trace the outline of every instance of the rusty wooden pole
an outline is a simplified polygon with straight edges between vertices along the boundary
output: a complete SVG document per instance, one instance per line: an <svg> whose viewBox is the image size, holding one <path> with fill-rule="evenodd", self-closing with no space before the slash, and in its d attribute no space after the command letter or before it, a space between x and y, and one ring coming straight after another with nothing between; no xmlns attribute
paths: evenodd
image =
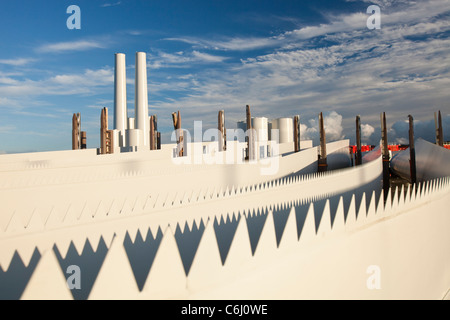
<svg viewBox="0 0 450 320"><path fill-rule="evenodd" d="M153 116L153 124L154 140L154 147L155 149L153 150L158 149L158 140L157 123L157 115L153 115L152 118Z"/></svg>
<svg viewBox="0 0 450 320"><path fill-rule="evenodd" d="M106 136L108 128L108 124L107 120L108 116L107 113L107 109L108 108L104 107L101 112L101 117L100 140L100 153L102 154L106 154L107 152L107 147Z"/></svg>
<svg viewBox="0 0 450 320"><path fill-rule="evenodd" d="M157 149L160 150L161 148L161 137L160 132L157 132Z"/></svg>
<svg viewBox="0 0 450 320"><path fill-rule="evenodd" d="M152 115L153 129L153 133L154 137L153 141L154 145L154 149L151 150L161 149L160 138L160 132L157 131L157 115Z"/></svg>
<svg viewBox="0 0 450 320"><path fill-rule="evenodd" d="M219 137L219 141L218 145L219 151L225 151L226 149L226 136L225 121L224 110L220 110L218 114L218 125Z"/></svg>
<svg viewBox="0 0 450 320"><path fill-rule="evenodd" d="M178 111L177 116L177 129L179 130L180 138L180 149L181 147L180 153L179 151L180 156L184 156L184 136L181 125L181 118L180 111Z"/></svg>
<svg viewBox="0 0 450 320"><path fill-rule="evenodd" d="M410 159L410 179L411 184L416 184L417 180L416 173L416 159L415 154L414 133L414 122L413 117L410 115L408 116L409 120L409 139Z"/></svg>
<svg viewBox="0 0 450 320"><path fill-rule="evenodd" d="M251 133L250 128L251 130L251 114L250 107L248 104L246 107L246 128L247 130L245 138L247 146L247 150L245 160L249 160L250 156L250 140L249 136Z"/></svg>
<svg viewBox="0 0 450 320"><path fill-rule="evenodd" d="M174 128L175 131L177 128L177 113L173 112L172 115L173 122Z"/></svg>
<svg viewBox="0 0 450 320"><path fill-rule="evenodd" d="M390 186L390 159L388 145L387 133L386 120L386 116L385 112L383 112L380 117L381 117L381 129L382 147L382 151L383 173L383 181L384 201L386 202Z"/></svg>
<svg viewBox="0 0 450 320"><path fill-rule="evenodd" d="M444 146L443 129L442 124L442 120L441 111L439 111L438 114L438 118L439 130L438 130L440 146L442 147Z"/></svg>
<svg viewBox="0 0 450 320"><path fill-rule="evenodd" d="M87 147L87 140L86 131L81 131L81 149L86 149Z"/></svg>
<svg viewBox="0 0 450 320"><path fill-rule="evenodd" d="M440 110L437 114L435 111L434 115L435 119L436 144L439 146L443 146L444 141L443 140L442 120L441 113Z"/></svg>
<svg viewBox="0 0 450 320"><path fill-rule="evenodd" d="M178 156L182 157L184 154L184 148L183 133L181 129L181 118L180 111L176 112L178 113L172 113L174 128L176 130L177 142L177 150Z"/></svg>
<svg viewBox="0 0 450 320"><path fill-rule="evenodd" d="M253 131L251 120L251 115L250 106L246 104L246 118L247 130L246 134L247 150L246 160L252 161L255 160L255 135Z"/></svg>
<svg viewBox="0 0 450 320"><path fill-rule="evenodd" d="M245 108L245 118L247 125L247 130L245 136L245 141L247 145L247 151L245 154L245 160L250 160L250 146L251 142L250 135L251 137L252 120L252 116L249 105L246 105Z"/></svg>
<svg viewBox="0 0 450 320"><path fill-rule="evenodd" d="M114 152L114 137L113 130L107 130L107 135L106 144L107 148L106 153L109 154L113 154Z"/></svg>
<svg viewBox="0 0 450 320"><path fill-rule="evenodd" d="M294 150L295 152L299 152L300 150L300 124L299 115L295 115L293 121L294 119Z"/></svg>
<svg viewBox="0 0 450 320"><path fill-rule="evenodd" d="M320 140L320 149L318 163L318 172L323 172L327 171L327 161L326 140L326 135L324 127L324 121L322 111L319 115L319 120Z"/></svg>
<svg viewBox="0 0 450 320"><path fill-rule="evenodd" d="M439 136L439 128L437 114L435 111L434 115L435 125L435 133L436 141L436 145L440 145Z"/></svg>
<svg viewBox="0 0 450 320"><path fill-rule="evenodd" d="M362 160L361 141L361 125L360 118L359 114L356 118L356 140L357 146L355 162L356 166L360 165L362 164Z"/></svg>
<svg viewBox="0 0 450 320"><path fill-rule="evenodd" d="M77 114L74 113L73 115L72 122L72 150L75 150L80 149L79 138L80 133L79 130L78 119Z"/></svg>
<svg viewBox="0 0 450 320"><path fill-rule="evenodd" d="M105 106L101 112L101 118L100 139L100 154L110 154L114 153L114 145L113 130L108 130L108 110Z"/></svg>
<svg viewBox="0 0 450 320"><path fill-rule="evenodd" d="M77 136L78 142L78 146L80 149L81 145L81 114L79 113L77 113L77 120L78 134L78 138Z"/></svg>
<svg viewBox="0 0 450 320"><path fill-rule="evenodd" d="M154 150L156 149L155 138L154 120L154 116L150 116L149 124L150 122L149 131L149 144L150 150Z"/></svg>

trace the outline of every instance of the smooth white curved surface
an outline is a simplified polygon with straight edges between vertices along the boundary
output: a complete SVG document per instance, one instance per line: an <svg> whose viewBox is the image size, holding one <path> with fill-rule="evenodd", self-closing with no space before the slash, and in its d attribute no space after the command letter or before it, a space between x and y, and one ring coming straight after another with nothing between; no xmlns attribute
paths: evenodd
<svg viewBox="0 0 450 320"><path fill-rule="evenodd" d="M149 143L148 104L147 72L146 59L146 54L143 52L137 52L136 55L135 94L135 129L140 129L146 134L143 134L143 145L148 147Z"/></svg>
<svg viewBox="0 0 450 320"><path fill-rule="evenodd" d="M127 105L126 101L127 97L126 92L126 75L125 54L121 53L117 53L115 56L115 83L114 106L114 129L120 130L119 131L120 140L119 145L121 146L125 146L124 142L125 138L125 131L127 128Z"/></svg>
<svg viewBox="0 0 450 320"><path fill-rule="evenodd" d="M426 141L422 139L418 139L415 142L416 168L417 181L425 181L443 177L450 176L450 150L440 147L435 144ZM406 179L410 179L410 151L409 148L396 154L391 161L391 170L401 177Z"/></svg>

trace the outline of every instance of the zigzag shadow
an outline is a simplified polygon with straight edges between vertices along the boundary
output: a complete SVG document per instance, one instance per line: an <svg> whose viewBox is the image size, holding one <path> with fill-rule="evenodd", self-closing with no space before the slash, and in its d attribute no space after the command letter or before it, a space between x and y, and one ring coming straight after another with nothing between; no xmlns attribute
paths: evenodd
<svg viewBox="0 0 450 320"><path fill-rule="evenodd" d="M126 234L123 244L129 261L137 284L140 291L142 291L151 268L163 236L161 229L159 228L155 238L149 228L145 241L143 239L139 229L133 243L128 232Z"/></svg>
<svg viewBox="0 0 450 320"><path fill-rule="evenodd" d="M20 256L16 250L8 268L5 272L0 265L0 300L19 300L21 297L37 265L41 258L41 254L36 247L29 263L26 268Z"/></svg>
<svg viewBox="0 0 450 320"><path fill-rule="evenodd" d="M252 253L254 255L264 226L267 219L268 211L262 212L258 209L255 213L246 215L246 221Z"/></svg>
<svg viewBox="0 0 450 320"><path fill-rule="evenodd" d="M226 221L224 219L221 215L220 224L218 220L217 222L217 217L215 217L214 222L214 229L221 259L223 265L224 265L235 234L240 220L240 214L237 218L233 215L231 219L228 215Z"/></svg>
<svg viewBox="0 0 450 320"><path fill-rule="evenodd" d="M78 253L73 242L71 242L65 258L62 257L56 243L53 247L54 252L63 273L67 280L71 275L69 266L78 266L81 274L79 279L81 283L80 289L75 288L71 290L72 295L75 300L84 300L88 299L90 293L107 254L108 249L102 236L101 237L96 251L94 251L88 239L86 241L81 255Z"/></svg>
<svg viewBox="0 0 450 320"><path fill-rule="evenodd" d="M183 232L178 223L177 226L176 231L174 235L182 261L185 272L187 277L188 274L196 253L205 228L203 221L201 221L200 226L197 226L195 220L190 231L186 222Z"/></svg>
<svg viewBox="0 0 450 320"><path fill-rule="evenodd" d="M277 246L278 247L279 247L284 231L285 227L291 211L293 207L287 206L281 206L273 210L273 216L275 231Z"/></svg>

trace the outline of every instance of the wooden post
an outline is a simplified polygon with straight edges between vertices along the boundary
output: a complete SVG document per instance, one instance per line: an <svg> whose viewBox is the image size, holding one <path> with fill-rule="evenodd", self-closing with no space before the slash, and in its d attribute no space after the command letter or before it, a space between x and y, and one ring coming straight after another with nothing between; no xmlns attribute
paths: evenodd
<svg viewBox="0 0 450 320"><path fill-rule="evenodd" d="M440 146L443 147L444 145L443 131L442 122L442 118L440 110L438 113L438 118L439 130L438 130Z"/></svg>
<svg viewBox="0 0 450 320"><path fill-rule="evenodd" d="M356 166L360 165L362 164L362 160L361 141L361 127L360 118L359 114L356 118L356 140L357 146L355 162Z"/></svg>
<svg viewBox="0 0 450 320"><path fill-rule="evenodd" d="M87 140L86 131L81 131L81 149L86 149L87 147Z"/></svg>
<svg viewBox="0 0 450 320"><path fill-rule="evenodd" d="M439 112L438 120L439 122L439 133L441 145L442 148L444 145L444 140L443 131L442 118L440 110Z"/></svg>
<svg viewBox="0 0 450 320"><path fill-rule="evenodd" d="M410 159L410 176L411 184L416 184L417 180L416 175L416 160L415 155L414 134L414 122L413 117L410 115L408 116L409 120L409 139Z"/></svg>
<svg viewBox="0 0 450 320"><path fill-rule="evenodd" d="M114 144L113 134L113 130L108 130L108 110L105 106L101 112L101 118L100 139L100 154L112 154L114 151L113 142Z"/></svg>
<svg viewBox="0 0 450 320"><path fill-rule="evenodd" d="M149 119L150 124L149 129L149 138L150 150L155 150L156 148L155 140L156 140L155 134L154 123L154 116L150 116L150 121Z"/></svg>
<svg viewBox="0 0 450 320"><path fill-rule="evenodd" d="M439 111L437 115L436 111L434 114L435 118L436 138L436 144L439 146L443 147L444 144L443 137L442 121L441 112Z"/></svg>
<svg viewBox="0 0 450 320"><path fill-rule="evenodd" d="M152 115L151 118L152 118L153 126L153 137L154 149L151 150L161 149L160 136L160 132L157 131L157 115Z"/></svg>
<svg viewBox="0 0 450 320"><path fill-rule="evenodd" d="M322 111L319 115L319 120L320 140L320 149L318 161L318 172L323 172L327 171L327 161L326 140L326 136L324 126L323 113L322 115Z"/></svg>
<svg viewBox="0 0 450 320"><path fill-rule="evenodd" d="M246 160L252 161L255 160L255 148L254 150L255 142L255 138L256 138L254 134L251 122L251 114L250 107L248 104L246 107L246 118L247 130L246 135L247 149Z"/></svg>
<svg viewBox="0 0 450 320"><path fill-rule="evenodd" d="M294 116L294 150L295 152L299 152L300 150L300 126L299 115L295 115L297 116Z"/></svg>
<svg viewBox="0 0 450 320"><path fill-rule="evenodd" d="M439 128L437 116L437 115L436 111L434 114L435 124L435 133L436 141L436 145L440 145L439 136Z"/></svg>
<svg viewBox="0 0 450 320"><path fill-rule="evenodd" d="M383 181L384 201L386 202L390 186L390 173L389 169L390 165L390 158L389 153L387 136L386 117L385 112L383 112L380 117L381 117L381 128L382 146L382 150L383 172Z"/></svg>
<svg viewBox="0 0 450 320"><path fill-rule="evenodd" d="M108 130L108 126L107 117L108 117L107 113L107 109L108 108L104 107L101 112L101 119L100 138L100 153L102 154L106 154L106 149L107 151L106 144L106 131Z"/></svg>
<svg viewBox="0 0 450 320"><path fill-rule="evenodd" d="M72 122L72 150L76 150L80 149L80 134L79 127L80 129L79 122L79 116L76 116L78 115L74 113L73 115Z"/></svg>
<svg viewBox="0 0 450 320"><path fill-rule="evenodd" d="M218 130L220 135L219 138L218 145L219 151L226 151L226 136L225 121L224 110L220 110L218 114Z"/></svg>
<svg viewBox="0 0 450 320"><path fill-rule="evenodd" d="M157 132L157 149L160 150L161 148L161 137L160 132Z"/></svg>
<svg viewBox="0 0 450 320"><path fill-rule="evenodd" d="M180 111L176 112L178 113L172 113L174 128L176 130L177 142L177 150L178 156L182 157L184 154L184 144L183 133L181 129L181 118Z"/></svg>
<svg viewBox="0 0 450 320"><path fill-rule="evenodd" d="M106 154L110 154L114 153L114 139L113 130L106 130Z"/></svg>
<svg viewBox="0 0 450 320"><path fill-rule="evenodd" d="M154 143L154 150L158 149L158 140L157 123L157 115L154 115L152 116L153 120L153 125Z"/></svg>

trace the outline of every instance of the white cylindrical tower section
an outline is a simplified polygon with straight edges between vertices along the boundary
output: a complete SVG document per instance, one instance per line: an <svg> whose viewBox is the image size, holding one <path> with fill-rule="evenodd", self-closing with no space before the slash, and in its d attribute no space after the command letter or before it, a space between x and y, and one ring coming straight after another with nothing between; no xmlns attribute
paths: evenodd
<svg viewBox="0 0 450 320"><path fill-rule="evenodd" d="M142 145L143 141L142 142L143 139L142 130L136 129L129 129L128 128L126 137L127 141L126 142L128 147L138 147Z"/></svg>
<svg viewBox="0 0 450 320"><path fill-rule="evenodd" d="M294 135L293 124L293 118L279 118L271 121L272 125L272 130L277 129L279 130L279 143L288 143L293 142Z"/></svg>
<svg viewBox="0 0 450 320"><path fill-rule="evenodd" d="M120 146L125 146L125 131L127 128L127 105L126 98L127 100L126 91L126 73L125 54L121 53L115 53L115 67L114 108L114 129L117 129L119 131L118 142Z"/></svg>
<svg viewBox="0 0 450 320"><path fill-rule="evenodd" d="M268 140L268 119L265 117L254 117L256 118L252 118L252 127L256 132L256 141L261 142L267 142Z"/></svg>
<svg viewBox="0 0 450 320"><path fill-rule="evenodd" d="M148 113L148 100L147 77L146 56L146 52L136 52L135 80L135 129L139 129L142 130L143 136L143 145L148 147L149 143L149 138L148 134L149 130Z"/></svg>
<svg viewBox="0 0 450 320"><path fill-rule="evenodd" d="M129 118L128 119L128 123L127 121L128 126L127 129L135 129L135 118L131 117Z"/></svg>

